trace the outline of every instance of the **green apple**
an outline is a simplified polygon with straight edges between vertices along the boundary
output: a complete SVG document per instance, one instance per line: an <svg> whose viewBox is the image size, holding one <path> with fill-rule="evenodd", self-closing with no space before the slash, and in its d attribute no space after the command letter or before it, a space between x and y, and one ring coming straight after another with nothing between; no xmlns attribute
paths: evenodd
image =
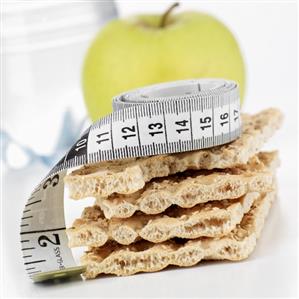
<svg viewBox="0 0 299 299"><path fill-rule="evenodd" d="M113 20L97 35L88 51L83 68L83 91L88 113L93 121L102 116L106 115L112 111L112 100L113 96L131 89L157 83L176 80L198 78L222 78L234 80L240 84L241 100L244 96L245 74L244 62L237 42L233 35L225 25L215 18L209 15L197 12L185 12L174 15L171 11L175 4L163 15L141 15L124 20Z"/></svg>

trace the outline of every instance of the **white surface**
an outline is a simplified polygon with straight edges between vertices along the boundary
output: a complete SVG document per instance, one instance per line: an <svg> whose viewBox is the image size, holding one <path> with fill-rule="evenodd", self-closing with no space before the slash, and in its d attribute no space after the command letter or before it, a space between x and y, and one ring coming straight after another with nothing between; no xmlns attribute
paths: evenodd
<svg viewBox="0 0 299 299"><path fill-rule="evenodd" d="M234 297L295 296L297 289L297 202L297 135L297 57L296 6L292 4L213 4L205 2L190 1L181 3L183 7L194 7L214 14L231 27L238 38L246 58L248 78L246 101L243 110L247 112L255 112L270 105L281 108L286 116L283 128L279 132L266 147L280 150L281 166L278 172L279 196L272 209L260 240L255 251L248 260L236 263L226 262L205 262L191 268L181 269L172 268L162 272L147 274L141 274L125 278L106 277L91 281L72 281L56 285L50 283L45 285L33 284L26 277L21 256L19 240L19 225L25 198L48 170L38 165L33 165L29 168L19 171L7 171L4 175L2 206L3 234L3 271L2 290L5 296L30 297L173 297ZM138 4L132 0L129 4L121 0L120 8L123 15L139 11L143 12L147 10L160 11L168 4L159 2Z"/></svg>

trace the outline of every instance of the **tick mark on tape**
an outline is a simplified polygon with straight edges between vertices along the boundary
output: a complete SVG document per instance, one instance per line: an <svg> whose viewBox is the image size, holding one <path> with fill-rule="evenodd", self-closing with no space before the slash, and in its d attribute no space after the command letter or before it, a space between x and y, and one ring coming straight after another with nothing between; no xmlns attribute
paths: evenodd
<svg viewBox="0 0 299 299"><path fill-rule="evenodd" d="M41 272L41 270L37 270L37 271L28 272L28 274L31 274L29 275Z"/></svg>
<svg viewBox="0 0 299 299"><path fill-rule="evenodd" d="M36 203L41 202L41 200L37 200L37 201L29 203L24 206L27 206L32 205Z"/></svg>
<svg viewBox="0 0 299 299"><path fill-rule="evenodd" d="M47 260L35 260L37 261L33 261L24 263L24 265L27 265L37 263L45 262Z"/></svg>
<svg viewBox="0 0 299 299"><path fill-rule="evenodd" d="M32 194L32 195L36 193L40 190L40 187L39 187L33 191Z"/></svg>
<svg viewBox="0 0 299 299"><path fill-rule="evenodd" d="M22 235L25 234L39 233L44 232L58 231L60 230L64 230L67 228L65 227L61 227L63 228L51 229L44 230L28 231L19 233Z"/></svg>
<svg viewBox="0 0 299 299"><path fill-rule="evenodd" d="M25 250L30 250L35 249L35 247L31 247L29 248L22 248L23 252Z"/></svg>

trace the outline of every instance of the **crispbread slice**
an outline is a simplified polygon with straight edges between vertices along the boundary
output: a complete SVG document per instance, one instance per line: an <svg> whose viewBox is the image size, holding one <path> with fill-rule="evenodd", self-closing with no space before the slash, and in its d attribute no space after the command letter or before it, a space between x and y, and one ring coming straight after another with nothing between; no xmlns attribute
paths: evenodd
<svg viewBox="0 0 299 299"><path fill-rule="evenodd" d="M268 138L279 128L282 121L282 114L278 109L270 108L252 116L244 114L242 115L243 129L241 137L231 143L207 149L175 154L164 155L118 161L103 162L86 166L73 172L65 177L65 182L69 188L71 198L75 199L79 199L90 196L94 196L107 197L113 193L128 194L135 192L143 188L145 183L156 177L163 177L190 169L198 169L231 168L248 162L249 158L256 154Z"/></svg>
<svg viewBox="0 0 299 299"><path fill-rule="evenodd" d="M127 218L133 215L137 211L141 211L146 214L157 214L162 212L172 205L177 205L183 208L190 208L197 204L215 200L231 199L240 197L249 192L263 192L271 190L273 182L273 171L278 164L278 156L277 152L262 152L251 158L247 164L231 169L203 171L199 170L180 174L165 178L155 179L147 184L143 189L132 194L126 195L114 194L107 198L97 198L96 203L103 210L105 217L109 219L113 217L118 218Z"/></svg>
<svg viewBox="0 0 299 299"><path fill-rule="evenodd" d="M193 239L204 236L211 237L219 237L227 234L240 223L245 213L247 213L255 200L259 197L259 193L254 192L237 199L231 200L216 201L198 205L192 208L188 209L179 208L174 206L167 210L165 213L153 216L151 215L135 215L127 219L115 219L109 220L105 219L101 209L96 206L86 208L83 213L82 218L75 220L72 227L67 230L70 247L85 246L98 247L103 245L109 240L113 240L123 245L128 245L141 238L148 241L156 243L165 241L175 237Z"/></svg>
<svg viewBox="0 0 299 299"><path fill-rule="evenodd" d="M187 241L184 243L172 240L156 244L145 241L141 241L127 246L119 245L115 243L96 248L91 248L81 259L81 263L87 267L86 271L83 275L87 278L93 278L102 273L111 274L115 274L119 276L130 275L139 272L151 272L158 271L170 265L175 265L183 267L195 265L203 259L214 260L228 260L237 261L247 258L256 246L256 242L259 237L272 202L276 195L275 191L261 195L259 199L255 202L249 212L243 218L240 224L230 233L226 236L219 238L208 238L204 237Z"/></svg>

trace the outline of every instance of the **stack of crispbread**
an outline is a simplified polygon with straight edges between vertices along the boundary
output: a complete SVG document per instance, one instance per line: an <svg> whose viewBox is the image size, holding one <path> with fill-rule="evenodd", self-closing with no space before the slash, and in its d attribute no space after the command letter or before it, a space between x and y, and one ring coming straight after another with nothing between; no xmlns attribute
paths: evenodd
<svg viewBox="0 0 299 299"><path fill-rule="evenodd" d="M170 265L191 266L203 259L212 260L240 260L246 258L254 249L272 202L276 196L275 170L278 165L278 152L259 152L262 146L281 124L282 118L280 111L272 108L253 115L242 115L243 130L240 138L228 144L208 149L182 153L101 163L85 166L66 176L65 181L68 186L71 199L81 199L92 196L96 198L94 206L85 208L81 218L74 221L73 226L67 230L70 247L89 246L81 261L87 268L85 278L93 278L102 273L121 275L129 275L138 272L151 272L160 270Z"/></svg>

